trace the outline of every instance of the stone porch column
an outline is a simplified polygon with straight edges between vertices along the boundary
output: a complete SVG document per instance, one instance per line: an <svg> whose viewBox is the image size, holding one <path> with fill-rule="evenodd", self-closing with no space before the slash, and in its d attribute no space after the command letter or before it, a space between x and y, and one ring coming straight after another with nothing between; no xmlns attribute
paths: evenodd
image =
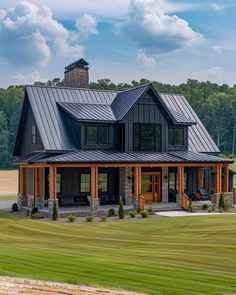
<svg viewBox="0 0 236 295"><path fill-rule="evenodd" d="M168 196L169 198L168 193L169 193L168 188L168 167L162 167L162 201L163 203L167 203L168 201Z"/></svg>
<svg viewBox="0 0 236 295"><path fill-rule="evenodd" d="M124 197L126 206L127 205L132 205L133 202L132 197L132 168L130 167L120 167L119 170L119 190L120 196Z"/></svg>

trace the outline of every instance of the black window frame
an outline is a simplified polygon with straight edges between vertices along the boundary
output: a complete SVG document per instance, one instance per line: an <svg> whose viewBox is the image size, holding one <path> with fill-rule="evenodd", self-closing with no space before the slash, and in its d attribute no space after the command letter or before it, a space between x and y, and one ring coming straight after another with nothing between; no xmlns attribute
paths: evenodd
<svg viewBox="0 0 236 295"><path fill-rule="evenodd" d="M91 173L87 172L81 172L80 175L80 193L84 193L88 194L91 193ZM86 181L82 181L82 176L84 175L89 176L89 180L88 182L86 178ZM82 184L85 184L85 188L87 186L89 186L89 190L88 191L84 190L82 190Z"/></svg>
<svg viewBox="0 0 236 295"><path fill-rule="evenodd" d="M185 128L181 126L182 127L178 126L168 126L168 146L177 146L181 147L185 146ZM178 130L181 130L183 133L183 140L182 144L177 143L177 139L176 141L177 134L176 134ZM170 129L173 133L172 135L172 139L171 144L169 138L170 133Z"/></svg>
<svg viewBox="0 0 236 295"><path fill-rule="evenodd" d="M138 152L161 152L162 150L162 125L158 123L133 123L133 151ZM154 126L155 131L153 132L154 136L153 140L154 146L154 150L143 150L142 147L142 126ZM139 126L139 137L138 148L136 148L136 139L134 133L135 135L135 130L136 126ZM157 136L156 138L157 132L159 132L160 141L157 144ZM156 129L159 128L159 130Z"/></svg>
<svg viewBox="0 0 236 295"><path fill-rule="evenodd" d="M85 141L86 145L90 146L97 145L108 145L109 143L109 126L107 125L99 125L101 126L95 125L86 125L85 128ZM88 128L92 128L96 128L96 141L92 142L94 143L89 143L88 140ZM101 130L102 128L106 128L107 132L106 140L104 143L101 139Z"/></svg>
<svg viewBox="0 0 236 295"><path fill-rule="evenodd" d="M107 172L102 172L98 173L98 188L100 193L107 193L109 189L108 190L109 186L109 173ZM104 184L106 184L106 190L104 190L99 186L102 184L106 183ZM101 176L102 175L106 175L106 181L99 179Z"/></svg>
<svg viewBox="0 0 236 295"><path fill-rule="evenodd" d="M32 145L36 145L37 143L37 129L36 124L33 124L31 128L31 141Z"/></svg>

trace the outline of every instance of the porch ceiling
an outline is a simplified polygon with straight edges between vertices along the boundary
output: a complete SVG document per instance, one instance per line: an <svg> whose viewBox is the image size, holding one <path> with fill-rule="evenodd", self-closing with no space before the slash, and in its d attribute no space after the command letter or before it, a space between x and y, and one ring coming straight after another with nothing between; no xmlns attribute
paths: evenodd
<svg viewBox="0 0 236 295"><path fill-rule="evenodd" d="M50 164L63 163L128 163L126 164L133 163L162 164L195 163L210 163L214 164L227 163L232 163L233 161L229 159L218 157L211 155L186 151L173 152L165 153L130 153L99 150L86 150L80 151L69 152L58 155L46 155L43 158L41 153L37 158L37 155L31 159L27 160L25 158L21 159L18 159L18 163L46 163Z"/></svg>

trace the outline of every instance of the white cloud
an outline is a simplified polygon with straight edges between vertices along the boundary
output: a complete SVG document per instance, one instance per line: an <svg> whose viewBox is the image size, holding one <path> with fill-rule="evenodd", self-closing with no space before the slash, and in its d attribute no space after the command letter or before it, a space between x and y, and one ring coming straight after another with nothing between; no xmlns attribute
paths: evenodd
<svg viewBox="0 0 236 295"><path fill-rule="evenodd" d="M0 9L0 21L4 18L6 14L5 10Z"/></svg>
<svg viewBox="0 0 236 295"><path fill-rule="evenodd" d="M14 76L13 79L13 83L17 85L21 85L32 84L37 81L38 82L46 82L47 80L47 79L42 77L39 71L34 71L26 74L20 73Z"/></svg>
<svg viewBox="0 0 236 295"><path fill-rule="evenodd" d="M10 63L25 66L32 65L46 66L50 60L52 53L61 55L73 58L77 58L83 55L83 49L80 45L72 43L70 38L71 34L64 26L54 19L51 10L45 6L40 8L34 4L25 1L21 1L16 6L12 7L6 11L4 16L0 22L0 55Z"/></svg>
<svg viewBox="0 0 236 295"><path fill-rule="evenodd" d="M138 55L137 57L138 61L142 63L145 66L149 68L150 67L154 67L156 64L156 59L153 57L149 57L141 50L138 51Z"/></svg>
<svg viewBox="0 0 236 295"><path fill-rule="evenodd" d="M212 66L214 67L211 67L208 71L209 76L212 77L216 77L221 76L222 72L223 69L221 67L217 66Z"/></svg>
<svg viewBox="0 0 236 295"><path fill-rule="evenodd" d="M214 11L220 11L224 10L225 7L223 7L225 6L217 3L211 3L210 6Z"/></svg>
<svg viewBox="0 0 236 295"><path fill-rule="evenodd" d="M97 22L96 18L89 14L85 14L78 18L76 22L76 27L78 31L80 36L85 39L87 39L90 35L94 34L98 34L97 26Z"/></svg>
<svg viewBox="0 0 236 295"><path fill-rule="evenodd" d="M222 47L217 45L218 46L213 46L213 50L216 54L221 55L222 53Z"/></svg>
<svg viewBox="0 0 236 295"><path fill-rule="evenodd" d="M125 35L136 43L139 49L141 49L147 54L154 54L171 52L198 44L202 43L204 41L204 37L199 33L192 30L187 21L184 20L175 15L168 15L164 10L164 3L169 3L163 0L130 0L130 11L124 20L116 25L116 29L118 33Z"/></svg>

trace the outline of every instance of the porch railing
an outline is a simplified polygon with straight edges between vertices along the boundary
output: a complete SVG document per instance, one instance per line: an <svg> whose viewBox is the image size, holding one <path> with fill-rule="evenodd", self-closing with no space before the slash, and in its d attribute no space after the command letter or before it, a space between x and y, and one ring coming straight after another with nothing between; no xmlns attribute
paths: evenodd
<svg viewBox="0 0 236 295"><path fill-rule="evenodd" d="M188 209L190 203L189 198L186 194L182 194L181 197L181 207L186 210Z"/></svg>

